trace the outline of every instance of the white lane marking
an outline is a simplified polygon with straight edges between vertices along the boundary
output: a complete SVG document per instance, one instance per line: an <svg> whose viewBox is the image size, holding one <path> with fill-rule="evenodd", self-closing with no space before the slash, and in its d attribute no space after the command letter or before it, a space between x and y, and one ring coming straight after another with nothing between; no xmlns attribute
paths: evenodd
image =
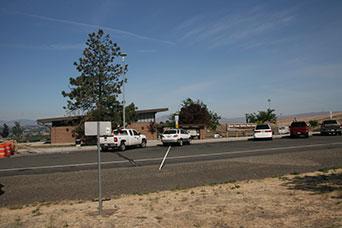
<svg viewBox="0 0 342 228"><path fill-rule="evenodd" d="M179 159L190 158L207 157L223 155L240 154L258 152L273 151L291 149L297 149L315 147L327 146L338 145L342 145L342 143L330 143L326 144L316 144L299 146L277 147L271 148L255 149L251 150L233 151L220 152L216 153L211 153L192 155L177 156L169 157L168 160L174 160ZM0 172L19 171L30 170L45 169L62 168L73 167L77 167L97 165L97 161L92 163L71 164L63 165L44 166L34 167L13 168L7 169L1 169ZM160 159L162 158L147 158L143 159L139 159L135 160L135 162L158 161L162 160ZM101 162L101 164L118 164L125 163L128 161L111 161L107 162Z"/></svg>

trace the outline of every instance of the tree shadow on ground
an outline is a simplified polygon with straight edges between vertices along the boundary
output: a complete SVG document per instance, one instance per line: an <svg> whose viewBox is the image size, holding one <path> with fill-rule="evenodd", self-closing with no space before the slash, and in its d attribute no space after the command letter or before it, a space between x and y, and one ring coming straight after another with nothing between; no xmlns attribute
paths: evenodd
<svg viewBox="0 0 342 228"><path fill-rule="evenodd" d="M0 195L4 194L4 191L1 189L5 186L1 184L0 185Z"/></svg>
<svg viewBox="0 0 342 228"><path fill-rule="evenodd" d="M284 185L290 189L293 190L300 190L312 192L314 194L318 194L329 193L335 191L342 191L342 173L331 173L329 174L324 174L316 176L302 176L304 177L299 176L292 179L286 183ZM341 197L342 199L342 194Z"/></svg>

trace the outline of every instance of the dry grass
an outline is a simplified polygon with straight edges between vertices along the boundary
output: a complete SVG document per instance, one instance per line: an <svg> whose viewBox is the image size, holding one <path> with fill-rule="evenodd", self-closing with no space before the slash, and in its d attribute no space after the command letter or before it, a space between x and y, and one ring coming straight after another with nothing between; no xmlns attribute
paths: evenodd
<svg viewBox="0 0 342 228"><path fill-rule="evenodd" d="M289 126L295 118L299 121L304 121L308 123L311 120L315 120L319 122L320 124L324 120L330 119L330 115L328 112L327 114L313 115L303 115L297 116L293 115L291 116L283 117L277 120L277 124L280 126ZM335 119L342 123L342 112L335 112L337 113L333 113L333 119Z"/></svg>
<svg viewBox="0 0 342 228"><path fill-rule="evenodd" d="M7 227L342 227L342 169L339 169L300 175L292 175L276 178L222 184L192 188L185 190L166 191L141 195L127 195L104 202L103 216L97 216L97 202L61 202L57 204L43 204L14 209L0 208L0 227Z"/></svg>

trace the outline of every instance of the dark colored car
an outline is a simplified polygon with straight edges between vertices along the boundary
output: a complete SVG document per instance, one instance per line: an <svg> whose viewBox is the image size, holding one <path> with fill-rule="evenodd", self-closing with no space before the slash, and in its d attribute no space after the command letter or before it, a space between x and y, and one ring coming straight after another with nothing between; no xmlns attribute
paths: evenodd
<svg viewBox="0 0 342 228"><path fill-rule="evenodd" d="M301 136L305 137L309 137L309 128L305 121L295 121L294 122L293 121L289 127L290 131L290 137L301 137Z"/></svg>
<svg viewBox="0 0 342 228"><path fill-rule="evenodd" d="M322 123L320 131L321 135L328 135L332 134L333 135L341 135L342 133L342 129L340 124L335 120L326 120Z"/></svg>

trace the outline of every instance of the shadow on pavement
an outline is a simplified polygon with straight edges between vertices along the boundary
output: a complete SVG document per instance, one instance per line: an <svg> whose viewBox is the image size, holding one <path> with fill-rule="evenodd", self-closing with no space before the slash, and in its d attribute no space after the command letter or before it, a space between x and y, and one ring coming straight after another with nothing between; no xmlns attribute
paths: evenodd
<svg viewBox="0 0 342 228"><path fill-rule="evenodd" d="M115 154L119 157L124 159L128 161L128 162L134 166L139 166L134 160L121 154L120 152L116 152Z"/></svg>
<svg viewBox="0 0 342 228"><path fill-rule="evenodd" d="M249 138L248 141L271 141L274 139L264 138Z"/></svg>
<svg viewBox="0 0 342 228"><path fill-rule="evenodd" d="M294 190L298 190L309 191L315 194L330 193L328 192L338 191L342 191L342 174L340 173L338 174L332 173L330 174L324 174L316 176L312 176L296 177L292 179L288 182L283 185L287 186L289 189Z"/></svg>
<svg viewBox="0 0 342 228"><path fill-rule="evenodd" d="M1 184L0 185L0 195L4 194L4 191L1 189L5 186Z"/></svg>

